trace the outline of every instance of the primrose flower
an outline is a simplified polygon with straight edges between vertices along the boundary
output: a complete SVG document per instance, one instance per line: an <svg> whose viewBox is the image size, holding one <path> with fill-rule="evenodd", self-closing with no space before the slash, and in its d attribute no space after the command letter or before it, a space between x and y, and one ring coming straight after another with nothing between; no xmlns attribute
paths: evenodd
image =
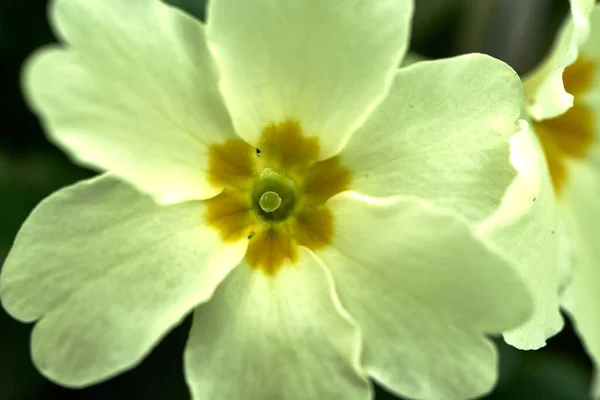
<svg viewBox="0 0 600 400"><path fill-rule="evenodd" d="M527 288L509 262L479 239L469 223L487 219L498 207L516 172L509 162L509 138L515 133L522 103L521 81L507 65L484 55L470 55L397 69L406 49L413 4L408 0L344 1L210 0L207 26L158 0L55 0L51 8L52 25L63 44L42 50L27 63L24 76L25 93L46 127L49 137L81 164L109 172L59 191L43 201L23 224L1 274L0 293L3 305L17 320L36 323L30 344L34 363L46 377L64 386L81 387L99 382L137 365L171 328L193 311L193 323L184 356L186 379L194 399L368 399L372 394L370 377L393 392L415 398L465 398L488 392L496 380L496 350L486 335L503 332L524 322L533 306Z"/></svg>
<svg viewBox="0 0 600 400"><path fill-rule="evenodd" d="M505 334L506 341L520 348L537 348L545 345L545 339L558 332L563 326L558 307L561 303L573 318L576 329L597 367L600 360L600 317L596 311L600 300L600 249L598 245L600 214L598 203L600 195L600 8L592 0L572 0L571 15L558 33L555 45L545 61L523 81L527 100L524 113L530 125L529 135L522 135L520 143L514 142L515 153L513 159L521 173L505 199L507 210L516 211L517 196L522 196L530 208L530 212L521 214L521 219L490 230L486 233L498 239L513 257L532 288L537 303L533 317L524 325ZM528 224L528 229L521 229L521 235L515 236L518 228ZM530 223L535 219L546 222L542 224ZM596 384L596 397L600 396L600 392Z"/></svg>

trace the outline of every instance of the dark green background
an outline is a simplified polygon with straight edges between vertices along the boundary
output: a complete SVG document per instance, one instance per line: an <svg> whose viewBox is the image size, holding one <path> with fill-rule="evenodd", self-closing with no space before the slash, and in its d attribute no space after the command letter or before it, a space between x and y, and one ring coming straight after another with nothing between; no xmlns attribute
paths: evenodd
<svg viewBox="0 0 600 400"><path fill-rule="evenodd" d="M20 94L19 71L23 60L35 49L54 40L46 20L47 0L1 0L0 5L0 44L2 95L0 142L0 258L4 258L20 225L34 206L44 197L59 188L80 179L91 176L91 172L74 166L57 150L47 142L37 120L27 109ZM488 53L506 61L520 73L529 71L546 52L568 7L567 0L416 0L417 6L411 48L430 57L442 57L476 51ZM31 326L20 324L0 311L0 400L76 399L189 399L182 374L182 354L189 324L189 320L173 331L139 367L108 382L83 390L69 390L53 385L38 374L32 365L29 356L29 337ZM535 352L520 352L499 343L501 354L501 378L497 389L488 399L515 399L582 400L587 398L591 366L571 328L567 327L564 332L551 340L546 348ZM204 2L200 0L171 0L170 2L199 17L204 18ZM377 399L394 399L391 395L377 388Z"/></svg>

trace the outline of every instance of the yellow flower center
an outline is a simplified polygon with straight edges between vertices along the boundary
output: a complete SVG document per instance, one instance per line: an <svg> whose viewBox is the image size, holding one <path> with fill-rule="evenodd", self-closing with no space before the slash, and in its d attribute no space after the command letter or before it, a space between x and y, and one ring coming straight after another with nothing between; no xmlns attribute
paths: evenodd
<svg viewBox="0 0 600 400"><path fill-rule="evenodd" d="M298 246L304 246L314 251L321 249L330 243L333 235L333 216L325 203L330 197L347 189L352 178L347 168L341 165L339 156L319 161L319 144L317 138L305 136L298 121L286 121L264 127L257 150L242 140L231 140L211 147L209 153L209 179L213 185L225 188L223 192L214 198L205 201L206 206L205 219L208 224L218 230L223 240L231 242L247 238L249 245L245 257L249 265L269 275L275 274L282 266L296 262L298 258Z"/></svg>
<svg viewBox="0 0 600 400"><path fill-rule="evenodd" d="M541 121L534 121L533 126L543 148L556 194L560 195L567 177L567 159L577 159L585 157L593 144L595 123L593 114L588 106L581 100L580 96L588 91L592 84L597 61L581 56L575 62L564 70L563 79L566 91L574 96L574 106L558 117Z"/></svg>

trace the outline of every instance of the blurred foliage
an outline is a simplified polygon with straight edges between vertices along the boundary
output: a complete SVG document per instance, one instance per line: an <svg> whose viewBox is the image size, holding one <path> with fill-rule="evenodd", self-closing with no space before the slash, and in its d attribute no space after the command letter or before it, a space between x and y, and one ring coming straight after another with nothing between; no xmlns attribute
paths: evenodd
<svg viewBox="0 0 600 400"><path fill-rule="evenodd" d="M64 186L93 175L91 171L76 166L46 140L38 121L28 109L21 95L19 73L22 62L35 49L54 41L46 19L47 0L30 0L26 2L0 1L0 54L3 104L0 117L0 258L5 256L20 225L37 203L50 193ZM414 51L432 58L446 57L467 52L485 52L506 61L521 74L529 71L546 53L567 10L567 0L416 0L417 5L411 46ZM144 399L189 399L182 372L182 354L189 326L189 319L171 333L140 366L105 383L84 390L70 390L56 386L39 375L31 363L29 353L29 333L32 326L19 323L0 311L0 400L33 400L53 398L70 399L128 399L132 397ZM520 352L497 341L501 355L501 377L496 391L486 398L491 400L510 399L583 400L587 398L591 366L571 328L567 327L563 333L552 339L546 348L535 352ZM205 4L202 0L167 0L199 18L204 19ZM377 400L396 398L381 389L377 388Z"/></svg>

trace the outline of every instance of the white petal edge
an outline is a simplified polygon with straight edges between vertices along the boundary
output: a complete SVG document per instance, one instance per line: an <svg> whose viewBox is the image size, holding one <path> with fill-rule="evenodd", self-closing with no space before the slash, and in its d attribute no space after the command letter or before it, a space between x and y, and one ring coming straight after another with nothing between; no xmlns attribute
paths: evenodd
<svg viewBox="0 0 600 400"><path fill-rule="evenodd" d="M535 307L533 316L523 325L504 333L505 342L520 349L536 349L546 345L546 339L558 333L563 328L563 321L559 309L559 256L557 249L563 233L560 229L557 206L544 155L539 142L528 122L521 120L522 130L511 138L511 163L519 173L507 191L500 207L497 212L477 227L478 233L512 262L529 286L534 297Z"/></svg>

